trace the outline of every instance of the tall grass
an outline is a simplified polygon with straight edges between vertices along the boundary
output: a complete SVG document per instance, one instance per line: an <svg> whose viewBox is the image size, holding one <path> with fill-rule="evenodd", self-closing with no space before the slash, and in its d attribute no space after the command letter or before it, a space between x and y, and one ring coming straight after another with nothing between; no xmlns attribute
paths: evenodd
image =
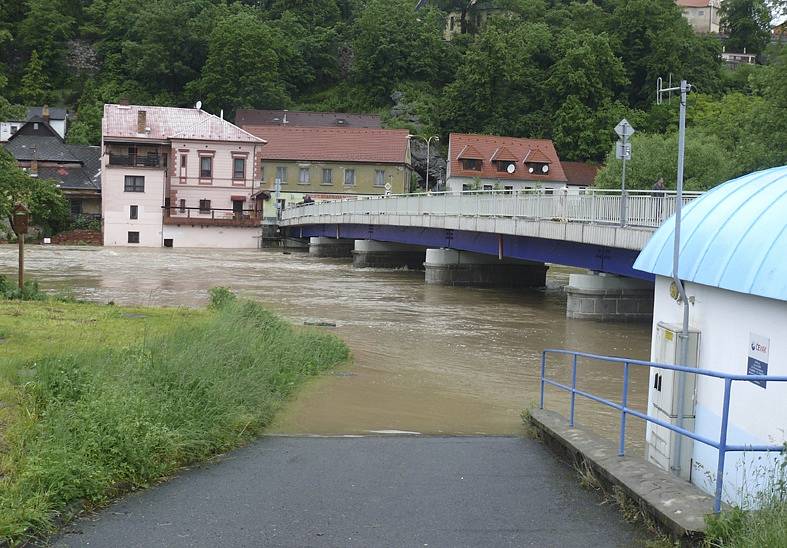
<svg viewBox="0 0 787 548"><path fill-rule="evenodd" d="M338 338L321 332L297 329L254 303L228 299L213 310L162 335L149 334L142 340L121 348L98 348L52 355L37 362L31 376L18 387L22 410L5 433L7 452L0 456L0 539L17 539L50 528L54 515L72 501L84 499L99 504L118 491L147 485L177 468L236 447L261 432L280 406L303 380L348 358L348 349Z"/></svg>
<svg viewBox="0 0 787 548"><path fill-rule="evenodd" d="M769 467L761 472L767 475L764 488L751 500L746 500L746 509L738 507L708 518L705 541L706 546L724 548L780 548L787 547L787 445L780 461L775 467Z"/></svg>

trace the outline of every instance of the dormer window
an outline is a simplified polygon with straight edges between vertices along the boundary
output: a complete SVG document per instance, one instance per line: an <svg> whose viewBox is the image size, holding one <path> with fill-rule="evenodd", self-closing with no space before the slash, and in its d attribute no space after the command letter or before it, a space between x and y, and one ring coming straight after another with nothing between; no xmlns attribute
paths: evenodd
<svg viewBox="0 0 787 548"><path fill-rule="evenodd" d="M526 167L529 174L534 175L548 175L550 170L549 163L533 162L526 162Z"/></svg>
<svg viewBox="0 0 787 548"><path fill-rule="evenodd" d="M516 163L512 161L508 160L499 160L495 161L496 167L498 172L505 173L513 173L516 169Z"/></svg>
<svg viewBox="0 0 787 548"><path fill-rule="evenodd" d="M463 169L468 170L477 171L481 171L482 161L477 159L461 159Z"/></svg>

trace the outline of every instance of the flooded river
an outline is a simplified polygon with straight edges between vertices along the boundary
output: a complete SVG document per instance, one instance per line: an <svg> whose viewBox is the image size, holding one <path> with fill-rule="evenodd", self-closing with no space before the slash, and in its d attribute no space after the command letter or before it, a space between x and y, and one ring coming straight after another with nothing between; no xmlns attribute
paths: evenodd
<svg viewBox="0 0 787 548"><path fill-rule="evenodd" d="M280 251L156 249L30 246L27 255L27 273L47 290L69 289L79 299L130 305L199 306L207 303L207 289L220 284L261 302L295 322L317 320L337 323L333 331L350 345L354 361L344 369L310 383L271 428L272 432L294 434L357 434L390 430L440 434L512 434L521 433L521 411L538 400L540 352L546 347L579 349L591 352L641 358L649 356L650 328L648 324L616 324L566 319L563 288L568 278L568 269L550 268L547 289L522 291L425 286L422 272L354 270L349 260L313 258L301 253L284 254ZM578 386L618 400L622 374L618 366L582 363ZM578 402L578 420L613 439L618 414L589 402ZM647 372L639 369L633 373L630 401L643 410L647 399ZM0 274L15 276L16 248L0 245ZM557 410L567 410L568 396L549 390L548 407ZM628 434L635 447L642 447L644 427L633 419ZM551 370L566 381L566 364L557 364Z"/></svg>

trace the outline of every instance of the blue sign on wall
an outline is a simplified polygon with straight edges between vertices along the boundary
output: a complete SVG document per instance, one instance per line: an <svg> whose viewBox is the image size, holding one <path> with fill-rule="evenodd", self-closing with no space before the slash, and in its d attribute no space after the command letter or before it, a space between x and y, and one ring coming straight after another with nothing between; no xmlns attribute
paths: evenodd
<svg viewBox="0 0 787 548"><path fill-rule="evenodd" d="M747 375L768 375L769 348L769 338L761 336L756 334L750 333L750 342L748 352ZM763 388L766 388L766 381L750 381Z"/></svg>

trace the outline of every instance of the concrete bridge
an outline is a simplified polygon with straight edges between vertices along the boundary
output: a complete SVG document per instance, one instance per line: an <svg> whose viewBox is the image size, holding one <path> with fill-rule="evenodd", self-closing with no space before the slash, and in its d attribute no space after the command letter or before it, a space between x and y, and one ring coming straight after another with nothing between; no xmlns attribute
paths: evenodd
<svg viewBox="0 0 787 548"><path fill-rule="evenodd" d="M632 266L639 252L662 222L674 214L675 196L671 193L643 191L588 190L581 193L557 189L552 192L541 190L414 194L304 204L283 210L280 224L291 237L310 238L310 252L319 256L353 256L356 267L426 267L426 283L458 285L530 287L544 285L547 263L586 268L590 274L573 274L566 290L568 295L567 313L570 317L600 319L648 319L652 311L652 275L634 270ZM699 194L687 193L683 200L688 202Z"/></svg>

